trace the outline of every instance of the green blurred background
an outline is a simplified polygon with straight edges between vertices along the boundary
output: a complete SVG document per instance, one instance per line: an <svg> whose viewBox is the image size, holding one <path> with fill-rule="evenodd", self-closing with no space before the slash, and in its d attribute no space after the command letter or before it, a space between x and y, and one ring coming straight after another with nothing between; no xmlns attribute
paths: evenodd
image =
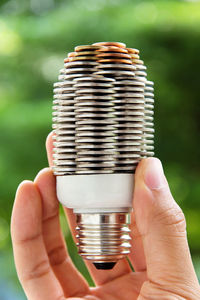
<svg viewBox="0 0 200 300"><path fill-rule="evenodd" d="M64 57L77 45L86 44L101 41L118 41L125 42L127 46L140 49L141 57L147 66L150 80L155 81L155 121L156 135L155 142L156 154L162 161L174 196L186 215L189 242L193 259L197 273L200 279L200 239L199 235L200 221L200 167L199 160L200 154L199 145L200 115L199 95L200 43L200 3L185 1L142 1L120 0L82 0L78 1L54 0L0 0L0 138L1 142L0 151L0 201L1 205L0 214L0 300L10 299L15 300L25 298L17 279L13 261L9 229L11 211L16 188L23 179L33 179L39 170L47 165L44 143L46 137L51 128L51 117L52 83L56 81L59 70L62 66ZM82 262L78 259L62 213L61 220L68 243L69 250L82 272L89 278Z"/></svg>

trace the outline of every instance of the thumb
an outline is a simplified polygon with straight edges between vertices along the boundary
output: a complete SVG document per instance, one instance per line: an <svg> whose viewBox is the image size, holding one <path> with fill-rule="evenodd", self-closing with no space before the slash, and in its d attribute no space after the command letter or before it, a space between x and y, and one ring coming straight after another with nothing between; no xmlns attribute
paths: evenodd
<svg viewBox="0 0 200 300"><path fill-rule="evenodd" d="M147 275L150 281L160 285L166 285L166 283L181 283L194 284L198 283L192 263L186 235L186 225L184 215L182 211L173 198L163 171L161 162L155 158L148 158L141 161L137 169L135 177L134 206L137 227L142 237L143 244L147 268Z"/></svg>

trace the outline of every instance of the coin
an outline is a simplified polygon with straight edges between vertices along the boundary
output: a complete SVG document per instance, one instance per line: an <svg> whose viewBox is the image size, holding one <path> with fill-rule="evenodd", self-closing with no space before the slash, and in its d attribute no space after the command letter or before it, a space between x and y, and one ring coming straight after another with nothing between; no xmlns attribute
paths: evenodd
<svg viewBox="0 0 200 300"><path fill-rule="evenodd" d="M94 43L91 45L98 46L115 46L121 48L126 48L126 44L118 42L96 42L98 43Z"/></svg>

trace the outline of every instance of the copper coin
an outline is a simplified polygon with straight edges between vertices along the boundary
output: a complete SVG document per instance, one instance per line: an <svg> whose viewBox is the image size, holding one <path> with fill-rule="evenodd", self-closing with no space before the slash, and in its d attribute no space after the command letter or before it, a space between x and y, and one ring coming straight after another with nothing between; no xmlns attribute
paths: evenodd
<svg viewBox="0 0 200 300"><path fill-rule="evenodd" d="M114 59L102 59L98 60L98 62L103 63L108 63L109 62L114 63L118 63L131 64L132 66L132 64L131 60L123 59L116 59L112 58Z"/></svg>
<svg viewBox="0 0 200 300"><path fill-rule="evenodd" d="M116 52L128 54L128 52L125 48L121 48L114 46L104 46L100 48L96 51L99 52L113 52L111 53L115 52L114 53Z"/></svg>
<svg viewBox="0 0 200 300"><path fill-rule="evenodd" d="M98 43L94 43L91 45L100 46L113 46L121 48L126 48L126 44L118 42L96 42Z"/></svg>
<svg viewBox="0 0 200 300"><path fill-rule="evenodd" d="M76 56L76 52L69 52L68 54L68 58L71 57L75 57Z"/></svg>
<svg viewBox="0 0 200 300"><path fill-rule="evenodd" d="M64 61L64 63L68 63L69 62L69 58L65 58Z"/></svg>
<svg viewBox="0 0 200 300"><path fill-rule="evenodd" d="M100 53L95 56L102 58L100 57L104 58L105 57L111 57L111 58L115 57L120 58L131 59L131 56L129 54L119 53L120 52L116 53L108 53L110 52L104 53L105 52L101 53Z"/></svg>

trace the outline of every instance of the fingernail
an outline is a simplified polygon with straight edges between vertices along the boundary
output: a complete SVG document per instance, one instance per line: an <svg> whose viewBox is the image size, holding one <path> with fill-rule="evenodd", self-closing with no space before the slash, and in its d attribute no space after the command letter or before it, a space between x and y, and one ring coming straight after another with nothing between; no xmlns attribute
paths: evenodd
<svg viewBox="0 0 200 300"><path fill-rule="evenodd" d="M165 186L167 181L166 180L163 170L162 165L159 159L155 158L150 158L147 160L146 167L144 173L144 180L147 186L151 189L159 189L164 186Z"/></svg>

